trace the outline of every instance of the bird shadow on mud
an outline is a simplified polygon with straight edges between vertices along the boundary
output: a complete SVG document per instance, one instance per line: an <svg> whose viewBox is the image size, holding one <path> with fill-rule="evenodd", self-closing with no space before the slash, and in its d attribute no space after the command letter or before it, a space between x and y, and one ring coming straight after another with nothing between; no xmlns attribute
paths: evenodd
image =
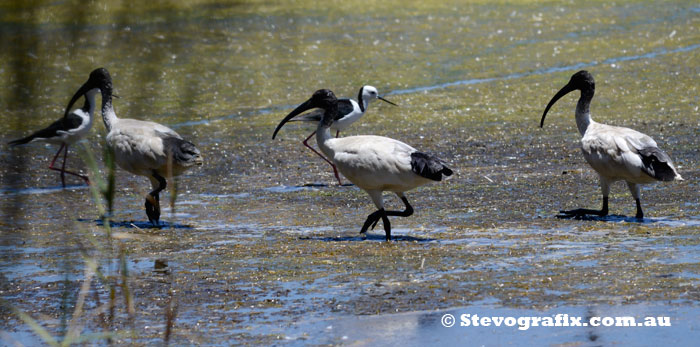
<svg viewBox="0 0 700 347"><path fill-rule="evenodd" d="M386 238L384 234L365 234L367 235L347 236L323 237L303 236L298 239L303 240L311 240L329 242L351 242L374 241L386 241ZM404 242L429 242L436 241L436 239L428 238L415 237L406 235L393 235L391 241L397 242L395 241Z"/></svg>
<svg viewBox="0 0 700 347"><path fill-rule="evenodd" d="M295 186L300 188L307 187L351 187L355 185L351 183L345 183L341 185L331 184L320 183L316 182L311 182L313 183L306 183L301 185Z"/></svg>
<svg viewBox="0 0 700 347"><path fill-rule="evenodd" d="M347 183L340 186L333 184L328 184L316 182L306 183L299 185L287 186L283 185L275 186L264 188L264 190L275 193L291 193L306 190L311 190L323 188L348 188L355 187L355 184Z"/></svg>
<svg viewBox="0 0 700 347"><path fill-rule="evenodd" d="M76 190L87 189L89 186L82 184L68 184L64 187L59 184L54 186L39 187L17 188L6 188L0 189L0 196L5 195L27 195L44 194L48 194L55 193L67 190Z"/></svg>
<svg viewBox="0 0 700 347"><path fill-rule="evenodd" d="M194 227L190 225L183 224L177 223L170 223L162 221L156 226L149 222L145 221L110 221L110 227L113 228L140 229L193 229ZM91 220L93 219L78 219L78 221L85 223L94 223L98 226L104 226L104 221L99 219Z"/></svg>
<svg viewBox="0 0 700 347"><path fill-rule="evenodd" d="M555 216L559 219L571 219L587 221L591 221L614 222L614 223L621 222L647 224L655 223L661 221L665 221L660 219L642 218L630 217L623 215L614 215L600 216L590 215L578 216L561 213Z"/></svg>

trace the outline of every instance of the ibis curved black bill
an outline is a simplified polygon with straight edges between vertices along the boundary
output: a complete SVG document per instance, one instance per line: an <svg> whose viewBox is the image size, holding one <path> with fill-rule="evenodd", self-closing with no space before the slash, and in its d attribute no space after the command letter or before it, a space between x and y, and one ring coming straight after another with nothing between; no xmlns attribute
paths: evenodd
<svg viewBox="0 0 700 347"><path fill-rule="evenodd" d="M377 96L378 99L390 104L394 106L398 106L398 105L380 96Z"/></svg>
<svg viewBox="0 0 700 347"><path fill-rule="evenodd" d="M553 105L558 100L565 95L577 89L570 84L572 83L569 83L559 90L550 101L546 107L542 116L540 126L542 129L546 115L549 110Z"/></svg>
<svg viewBox="0 0 700 347"><path fill-rule="evenodd" d="M71 108L76 101L81 97L86 94L89 90L94 88L93 83L89 80L81 86L76 92L73 96L68 104L64 113L64 117L67 117L68 113L70 112Z"/></svg>
<svg viewBox="0 0 700 347"><path fill-rule="evenodd" d="M312 102L312 100L307 100L307 101L298 106L282 120L276 128L273 134L272 139L276 139L275 138L278 132L282 127L286 123L296 116L308 110L316 107Z"/></svg>

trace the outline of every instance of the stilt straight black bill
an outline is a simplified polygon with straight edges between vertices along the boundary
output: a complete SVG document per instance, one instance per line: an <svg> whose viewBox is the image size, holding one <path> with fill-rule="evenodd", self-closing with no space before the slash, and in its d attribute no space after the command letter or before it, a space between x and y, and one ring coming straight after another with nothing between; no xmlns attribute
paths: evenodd
<svg viewBox="0 0 700 347"><path fill-rule="evenodd" d="M398 105L380 96L376 97L380 100L381 100L394 106L398 106Z"/></svg>

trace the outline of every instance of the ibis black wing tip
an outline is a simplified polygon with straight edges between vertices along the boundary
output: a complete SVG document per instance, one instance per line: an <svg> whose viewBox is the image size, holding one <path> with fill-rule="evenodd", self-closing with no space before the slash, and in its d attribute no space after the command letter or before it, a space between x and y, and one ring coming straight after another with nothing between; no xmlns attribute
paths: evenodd
<svg viewBox="0 0 700 347"><path fill-rule="evenodd" d="M412 171L422 177L436 181L442 181L443 175L447 177L453 174L453 171L444 164L443 164L441 160L432 155L420 152L415 152L411 154L411 165Z"/></svg>

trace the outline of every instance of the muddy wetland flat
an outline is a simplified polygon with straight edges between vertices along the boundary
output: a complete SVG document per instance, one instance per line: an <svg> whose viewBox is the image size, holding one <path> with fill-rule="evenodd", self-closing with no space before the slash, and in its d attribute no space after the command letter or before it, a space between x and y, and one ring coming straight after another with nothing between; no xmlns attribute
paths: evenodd
<svg viewBox="0 0 700 347"><path fill-rule="evenodd" d="M700 6L694 1L630 1L546 2L524 1L269 1L228 2L191 0L134 4L115 2L0 2L0 289L0 345L32 345L53 340L91 344L312 345L692 345L698 340L700 305L700 139ZM122 116L167 124L199 147L205 164L186 173L161 196L163 228L151 228L142 207L148 181L117 168L113 212L103 219L104 198L71 176L62 190L58 173L46 169L58 146L36 143L10 149L6 144L58 119L72 94L96 67L107 67L114 81L116 114ZM444 158L456 175L407 193L416 213L408 218L392 218L394 241L386 242L380 225L365 238L357 233L374 206L365 192L354 186L337 187L331 169L300 143L314 128L309 124L290 123L271 141L276 123L318 88L329 88L341 97L353 97L368 83L400 107L374 102L365 116L341 135L375 134L397 139ZM648 185L641 189L645 220L634 220L635 204L623 182L612 185L609 217L589 220L556 219L559 209L600 208L599 179L581 156L574 114L578 92L564 97L549 111L544 129L538 124L547 101L581 68L596 77L596 93L590 111L597 122L630 127L653 137L672 158L684 181ZM565 314L587 322L593 317L669 317L663 326L544 326L516 321L523 317L554 317ZM105 129L98 109L93 129L84 144L72 146L67 165L87 173L87 152L96 158L100 178L109 175L103 156ZM402 201L386 193L388 208L402 209ZM488 325L471 317L496 317Z"/></svg>

